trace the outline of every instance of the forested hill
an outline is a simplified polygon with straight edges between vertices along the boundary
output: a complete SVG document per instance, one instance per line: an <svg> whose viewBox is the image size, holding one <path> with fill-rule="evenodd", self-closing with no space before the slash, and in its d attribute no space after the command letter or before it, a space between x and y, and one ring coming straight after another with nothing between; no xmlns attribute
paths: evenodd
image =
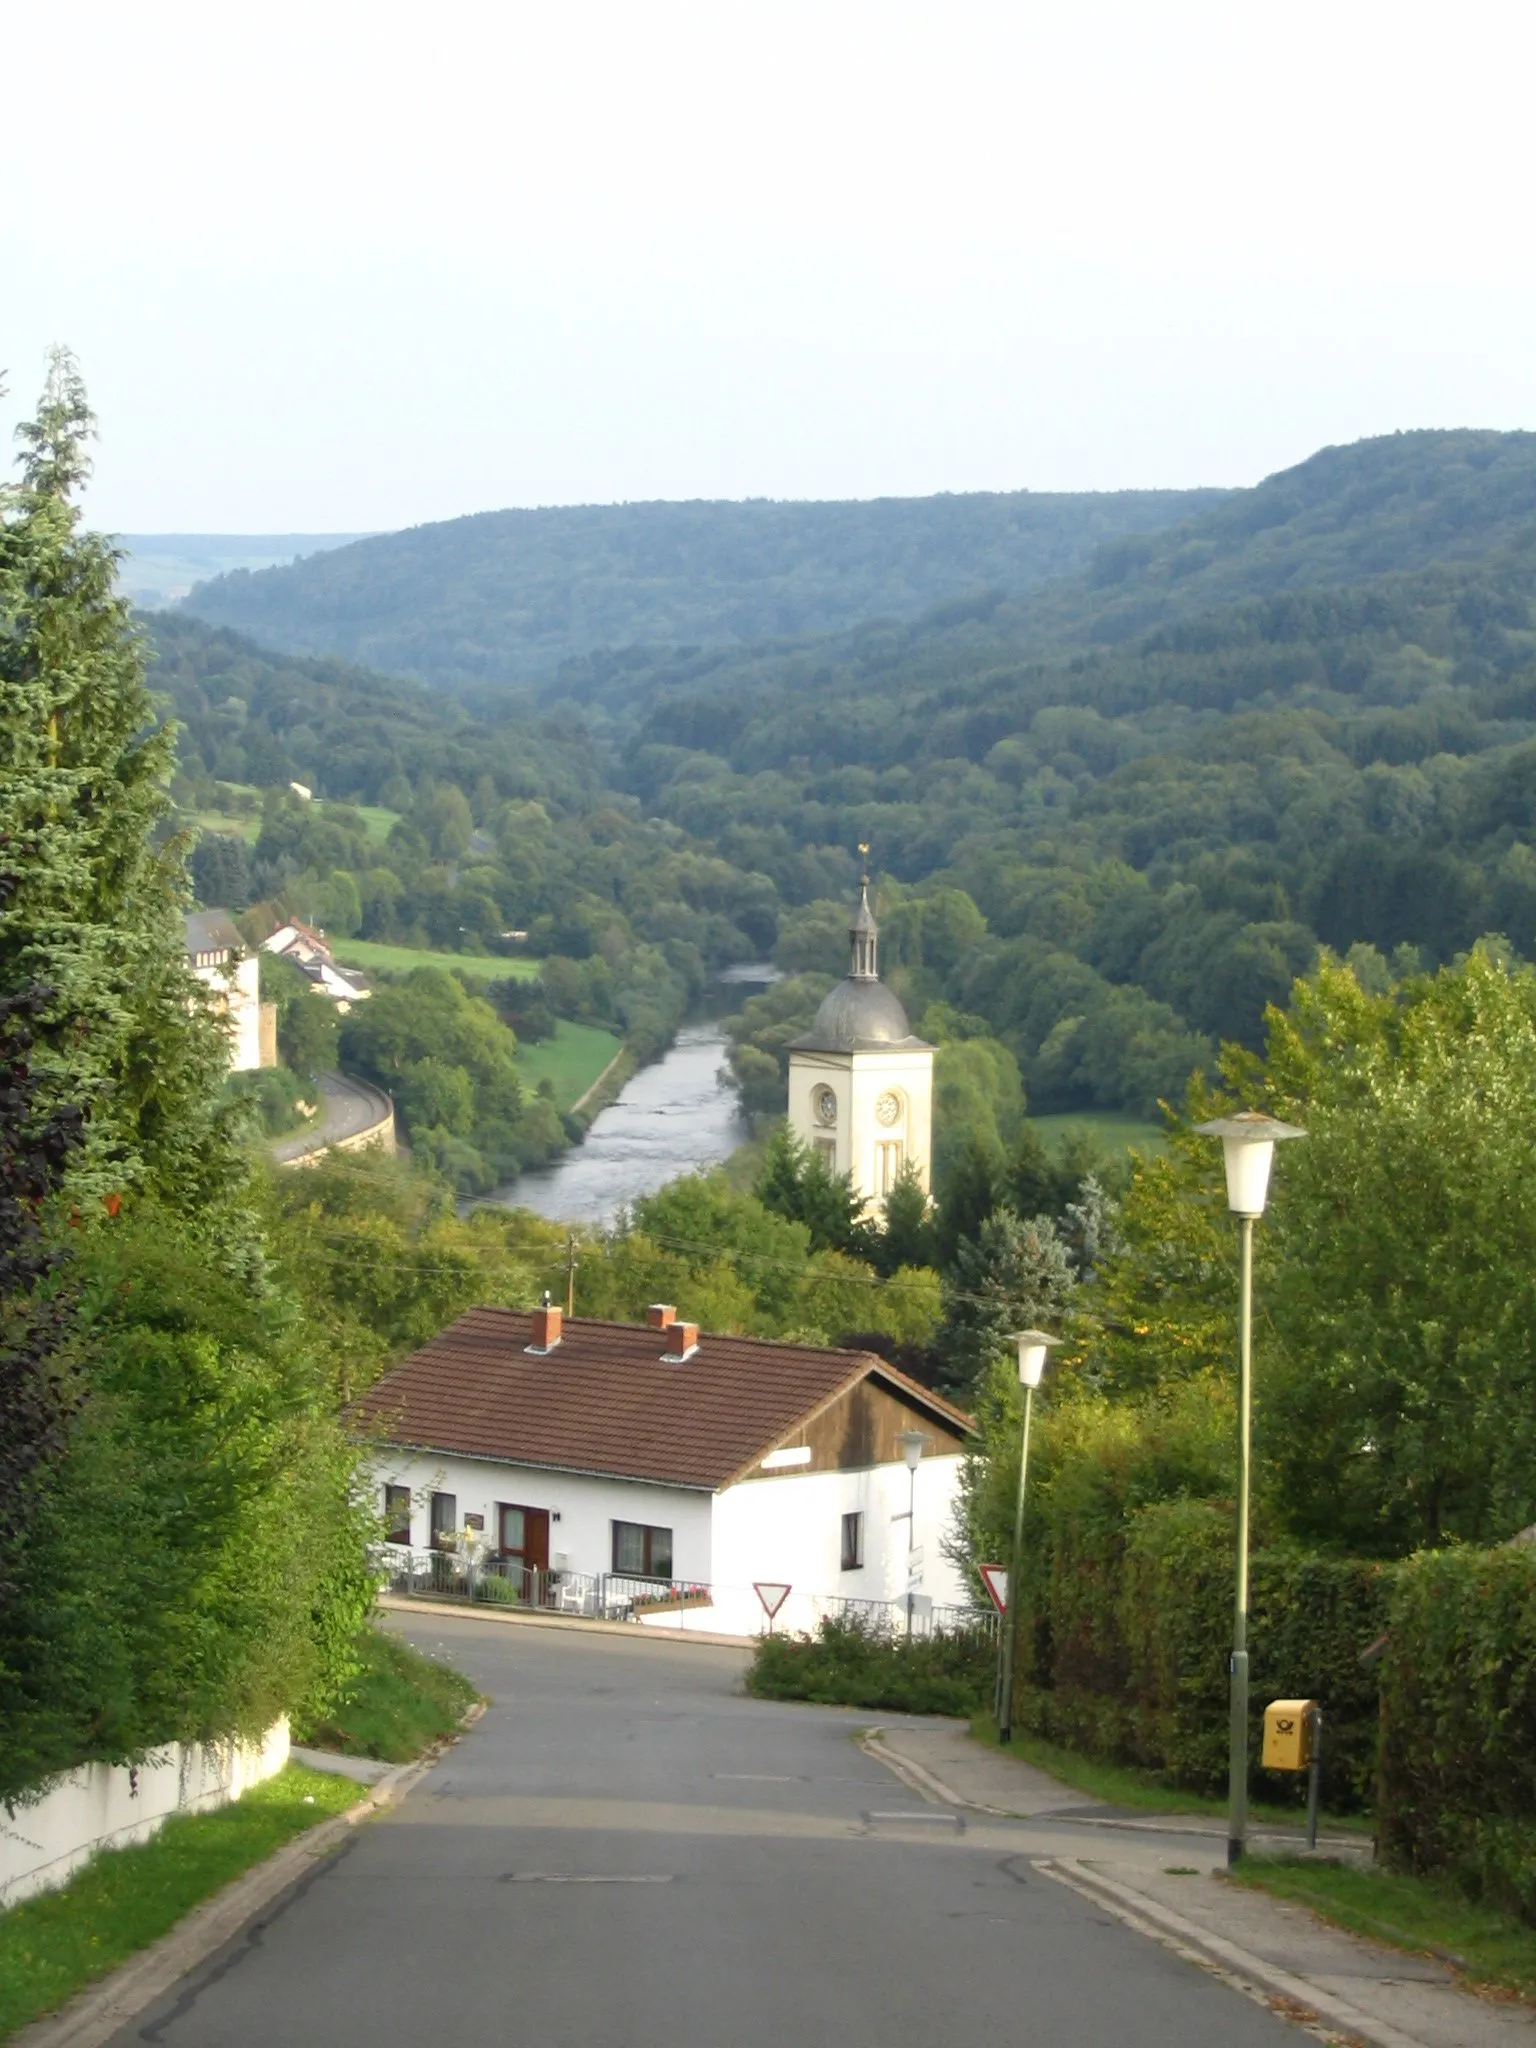
<svg viewBox="0 0 1536 2048"><path fill-rule="evenodd" d="M873 844L892 978L931 1036L966 1047L975 1103L1017 1097L1019 1073L1036 1109L1141 1108L1181 1088L1220 1037L1258 1043L1265 1002L1282 999L1324 943L1356 955L1368 980L1447 960L1489 931L1536 955L1536 436L1426 433L1330 452L1163 535L1116 581L1098 564L1035 596L973 591L908 620L871 623L815 639L679 650L632 647L575 657L536 692L483 689L459 699L322 660L272 655L181 614L156 627L203 775L267 784L288 772L324 793L409 814L377 848L353 835L344 857L278 818L253 852L252 886L319 906L352 905L363 937L454 945L525 926L568 961L658 957L691 988L707 968L773 943L792 978L755 1019L738 1068L759 1108L779 1098L778 1054L824 974L840 971L853 846ZM473 867L453 852L472 832L494 855ZM1193 533L1207 553L1181 575ZM1129 633L1136 604L1155 622Z"/></svg>
<svg viewBox="0 0 1536 2048"><path fill-rule="evenodd" d="M970 494L857 502L686 502L501 511L380 535L281 567L230 574L197 586L185 606L200 618L248 633L269 647L342 657L449 686L508 683L547 676L572 654L637 644L707 645L822 635L874 617L910 619L936 603L989 585L1024 592L1083 568L1104 544L1146 534L1220 503L1223 492L1195 491Z"/></svg>
<svg viewBox="0 0 1536 2048"><path fill-rule="evenodd" d="M1536 434L1462 430L1401 433L1322 450L1303 463L1225 498L1171 527L1104 543L1083 572L1041 593L1027 608L1030 635L1058 643L1110 643L1247 598L1343 584L1536 544Z"/></svg>

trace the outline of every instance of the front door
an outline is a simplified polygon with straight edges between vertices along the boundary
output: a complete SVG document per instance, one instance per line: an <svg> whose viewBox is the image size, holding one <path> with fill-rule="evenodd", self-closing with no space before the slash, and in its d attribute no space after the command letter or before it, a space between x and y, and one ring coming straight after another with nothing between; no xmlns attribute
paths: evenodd
<svg viewBox="0 0 1536 2048"><path fill-rule="evenodd" d="M522 1566L526 1573L540 1576L525 1579L525 1596L531 1600L541 1600L545 1597L549 1555L549 1514L547 1510L508 1504L499 1504L498 1511L500 1550L507 1565Z"/></svg>

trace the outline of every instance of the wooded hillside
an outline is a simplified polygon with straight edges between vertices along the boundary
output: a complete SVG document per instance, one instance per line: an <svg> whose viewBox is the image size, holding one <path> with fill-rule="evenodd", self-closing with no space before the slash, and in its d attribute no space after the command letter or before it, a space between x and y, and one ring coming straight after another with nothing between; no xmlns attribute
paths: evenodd
<svg viewBox="0 0 1536 2048"><path fill-rule="evenodd" d="M1221 499L1215 490L1092 494L983 493L867 502L690 502L499 511L383 535L278 568L226 575L196 588L187 608L207 621L237 628L276 648L339 655L447 685L502 684L549 675L567 657L607 646L735 643L823 634L871 617L910 618L936 602L991 584L1025 591L1086 564L1100 543L1167 525Z"/></svg>

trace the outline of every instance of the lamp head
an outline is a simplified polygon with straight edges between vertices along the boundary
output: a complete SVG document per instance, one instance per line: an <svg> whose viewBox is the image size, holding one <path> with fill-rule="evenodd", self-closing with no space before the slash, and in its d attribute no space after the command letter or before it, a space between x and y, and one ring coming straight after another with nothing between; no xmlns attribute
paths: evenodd
<svg viewBox="0 0 1536 2048"><path fill-rule="evenodd" d="M1229 1208L1237 1217L1255 1219L1264 1214L1275 1143L1305 1137L1305 1131L1257 1111L1243 1111L1232 1117L1216 1119L1196 1127L1198 1134L1219 1137L1223 1143Z"/></svg>
<svg viewBox="0 0 1536 2048"><path fill-rule="evenodd" d="M911 1472L915 1472L924 1453L928 1440L922 1432L914 1430L898 1432L894 1441L900 1446L907 1467Z"/></svg>
<svg viewBox="0 0 1536 2048"><path fill-rule="evenodd" d="M1031 1389L1040 1386L1049 1350L1060 1346L1063 1340L1043 1331L1031 1329L1015 1333L1012 1339L1017 1348L1019 1380L1022 1385Z"/></svg>

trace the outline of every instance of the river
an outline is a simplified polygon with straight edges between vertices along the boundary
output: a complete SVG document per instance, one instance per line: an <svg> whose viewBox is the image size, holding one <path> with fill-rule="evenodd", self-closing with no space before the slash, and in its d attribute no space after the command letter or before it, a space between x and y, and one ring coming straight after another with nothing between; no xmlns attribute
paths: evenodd
<svg viewBox="0 0 1536 2048"><path fill-rule="evenodd" d="M662 1059L639 1070L591 1126L584 1141L548 1167L529 1171L494 1192L490 1201L526 1208L548 1219L608 1225L623 1208L679 1175L723 1161L748 1135L733 1087L720 1079L727 1043L718 1021L706 1020L684 1027Z"/></svg>

